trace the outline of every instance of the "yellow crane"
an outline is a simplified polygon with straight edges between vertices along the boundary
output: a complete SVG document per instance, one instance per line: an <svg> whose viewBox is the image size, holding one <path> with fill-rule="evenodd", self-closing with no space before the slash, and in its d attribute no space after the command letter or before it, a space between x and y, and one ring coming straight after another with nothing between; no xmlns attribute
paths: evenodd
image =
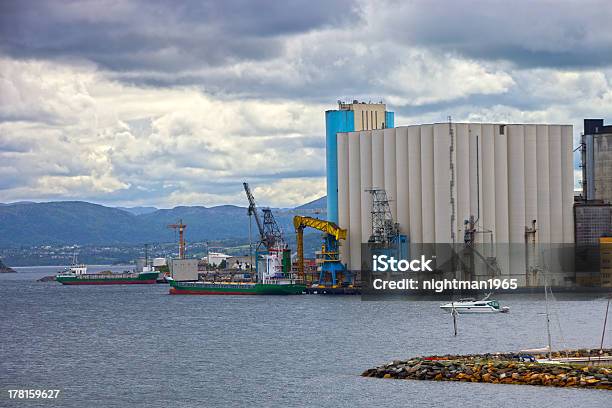
<svg viewBox="0 0 612 408"><path fill-rule="evenodd" d="M345 271L344 267L340 262L338 250L339 250L339 240L345 240L347 231L342 229L332 222L311 217L298 215L293 217L293 222L297 237L298 274L300 279L304 280L304 261L303 232L304 228L308 227L313 228L326 233L322 247L323 263L321 270L320 284L322 283L326 273L331 273L332 285L336 286L337 283L336 274Z"/></svg>

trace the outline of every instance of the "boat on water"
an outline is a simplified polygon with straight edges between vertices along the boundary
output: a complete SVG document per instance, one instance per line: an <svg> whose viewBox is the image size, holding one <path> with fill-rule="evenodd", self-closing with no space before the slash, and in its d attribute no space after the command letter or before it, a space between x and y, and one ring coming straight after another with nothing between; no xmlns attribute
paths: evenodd
<svg viewBox="0 0 612 408"><path fill-rule="evenodd" d="M56 275L56 281L66 285L100 285L123 284L155 284L159 273L149 267L145 267L142 272L135 272L113 273L109 272L97 273L87 273L87 266L83 264L75 264L64 271Z"/></svg>
<svg viewBox="0 0 612 408"><path fill-rule="evenodd" d="M540 364L565 365L572 365L599 366L608 366L612 365L612 356L608 352L604 352L604 339L605 335L609 309L612 298L612 292L607 301L602 333L601 342L599 348L599 353L592 355L590 352L585 355L571 355L567 354L563 357L563 350L554 354L559 356L553 356L552 335L551 336L550 322L549 297L555 299L552 290L545 280L544 290L545 296L545 310L548 345L542 348L519 350L524 356L527 352L530 355L538 355L539 357L529 356L535 361Z"/></svg>
<svg viewBox="0 0 612 408"><path fill-rule="evenodd" d="M170 285L169 293L175 295L295 295L302 294L306 289L306 285L298 280L294 278L293 274L283 271L282 256L272 253L261 257L262 263L261 274L257 273L257 282L225 282L193 281L178 281L171 278L167 278Z"/></svg>
<svg viewBox="0 0 612 408"><path fill-rule="evenodd" d="M496 300L489 299L490 295L489 293L487 296L480 300L476 300L472 298L468 299L460 299L460 300L441 305L440 308L450 313L466 314L471 313L507 313L510 309L506 306L500 306L499 302Z"/></svg>
<svg viewBox="0 0 612 408"><path fill-rule="evenodd" d="M207 282L203 281L187 282L176 281L171 278L167 278L170 285L170 294L209 295L295 295L300 294L305 291L306 285L294 283L290 280L269 281L264 283Z"/></svg>

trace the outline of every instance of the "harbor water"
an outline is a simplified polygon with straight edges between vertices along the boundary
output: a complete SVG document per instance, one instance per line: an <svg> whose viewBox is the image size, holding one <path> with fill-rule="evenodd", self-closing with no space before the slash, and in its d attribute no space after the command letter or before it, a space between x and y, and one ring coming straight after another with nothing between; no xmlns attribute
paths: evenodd
<svg viewBox="0 0 612 408"><path fill-rule="evenodd" d="M547 342L544 303L536 295L515 297L503 302L512 308L509 314L461 315L458 319L459 335L454 338L452 317L439 309L439 302L364 302L357 296L169 296L167 285L65 286L52 282L35 281L62 268L17 268L18 274L0 274L0 392L0 406L125 407L220 407L247 406L276 407L367 407L421 406L426 407L609 407L612 397L608 391L471 383L388 380L359 377L364 370L392 360L429 354L503 352L544 346ZM606 304L604 299L589 301L553 301L552 335L554 348L599 347ZM9 400L7 389L61 389L58 400ZM612 334L608 329L606 343L609 348Z"/></svg>

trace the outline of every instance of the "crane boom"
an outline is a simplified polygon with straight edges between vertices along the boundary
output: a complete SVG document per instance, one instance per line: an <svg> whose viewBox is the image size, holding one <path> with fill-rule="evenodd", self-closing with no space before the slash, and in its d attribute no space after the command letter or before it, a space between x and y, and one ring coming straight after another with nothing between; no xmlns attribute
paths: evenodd
<svg viewBox="0 0 612 408"><path fill-rule="evenodd" d="M293 222L294 224L294 228L297 230L304 227L310 227L329 234L334 236L336 240L342 239L346 239L346 235L347 231L338 227L335 223L328 221L306 216L294 216Z"/></svg>
<svg viewBox="0 0 612 408"><path fill-rule="evenodd" d="M263 225L259 217L256 206L255 200L250 190L249 184L243 181L243 186L247 196L249 202L248 213L249 216L254 216L260 235L262 241L265 241L265 234L264 230Z"/></svg>
<svg viewBox="0 0 612 408"><path fill-rule="evenodd" d="M305 280L304 266L303 230L307 227L313 228L326 233L325 240L322 250L325 259L320 280L322 283L322 277L328 267L332 273L332 281L334 286L336 282L336 271L342 271L342 267L338 258L338 250L339 240L346 240L347 230L341 228L333 222L328 221L306 216L294 216L293 223L297 236L297 258L298 275L300 279ZM336 264L336 266L331 266L331 264Z"/></svg>

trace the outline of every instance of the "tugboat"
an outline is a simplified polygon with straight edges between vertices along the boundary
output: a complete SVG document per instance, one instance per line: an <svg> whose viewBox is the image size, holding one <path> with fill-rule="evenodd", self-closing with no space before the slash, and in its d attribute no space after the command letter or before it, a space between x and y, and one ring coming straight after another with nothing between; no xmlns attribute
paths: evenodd
<svg viewBox="0 0 612 408"><path fill-rule="evenodd" d="M76 255L75 262L70 268L56 275L56 281L66 285L100 285L123 284L155 284L159 273L146 266L144 267L142 272L124 273L100 273L88 274L86 265L76 263Z"/></svg>

